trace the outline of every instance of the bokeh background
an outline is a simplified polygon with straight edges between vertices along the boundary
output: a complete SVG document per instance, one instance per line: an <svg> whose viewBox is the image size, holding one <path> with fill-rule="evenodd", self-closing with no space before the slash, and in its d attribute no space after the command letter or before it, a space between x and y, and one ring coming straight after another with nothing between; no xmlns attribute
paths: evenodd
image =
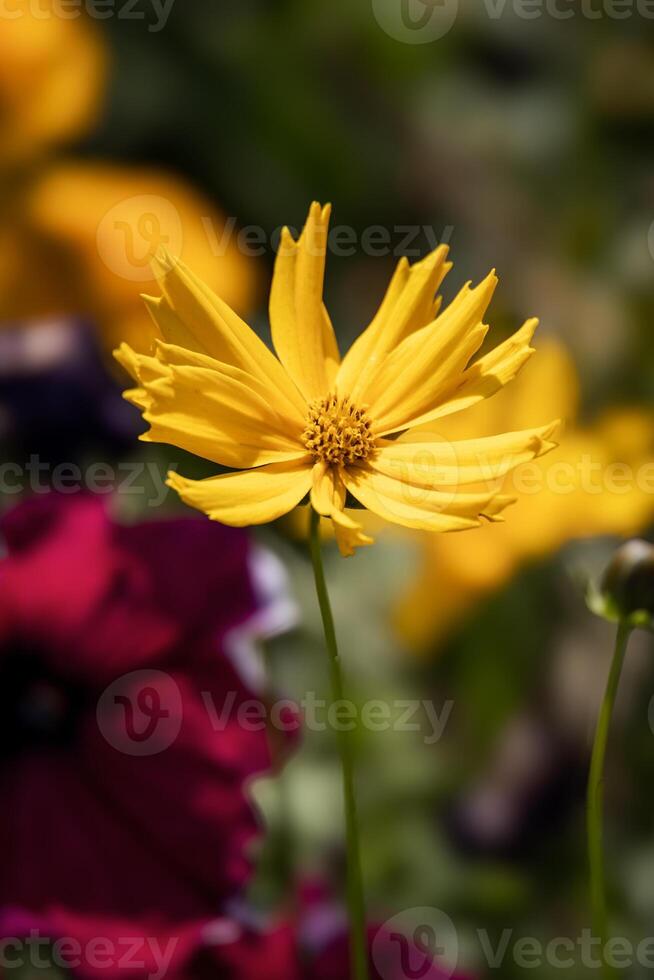
<svg viewBox="0 0 654 980"><path fill-rule="evenodd" d="M654 520L654 179L653 175L654 67L650 20L640 8L595 3L519 4L382 0L183 2L83 7L70 17L48 0L4 5L0 20L0 421L3 511L52 487L72 499L88 482L88 467L101 462L110 470L102 494L116 520L127 524L181 515L186 510L161 482L171 464L194 476L211 470L171 448L137 442L143 423L119 394L126 381L109 353L122 338L146 348L152 329L138 293L154 290L146 257L159 242L176 252L265 337L267 293L280 226L300 227L311 199L334 202L334 224L346 228L328 257L326 298L343 348L368 323L399 255L417 260L439 241L449 241L454 267L444 285L445 297L496 267L501 280L489 317L495 343L533 314L541 317L536 354L519 379L476 414L477 431L527 427L561 415L567 421L560 448L539 462L540 490L523 494L504 524L441 538L375 525L376 545L345 562L326 541L329 580L352 694L358 704L370 700L429 702L443 724L436 737L423 705L416 730L358 733L365 876L375 922L421 906L446 912L457 929L460 968L475 976L554 978L562 969L545 962L527 971L511 953L521 937L579 937L589 924L584 843L584 789L592 732L613 640L611 628L586 610L585 582L600 572L620 538L647 535ZM266 915L294 907L303 888L340 894L343 868L338 772L330 736L308 730L284 767L252 786L266 826L247 893L249 906ZM650 934L654 911L652 644L646 633L633 638L614 730L606 779L609 878L616 933L636 943ZM268 688L295 699L326 690L320 629L303 540L306 516L301 512L252 536L287 572L285 629L265 646ZM488 968L479 929L496 945L510 929L509 948L499 970ZM586 975L579 961L567 975Z"/></svg>

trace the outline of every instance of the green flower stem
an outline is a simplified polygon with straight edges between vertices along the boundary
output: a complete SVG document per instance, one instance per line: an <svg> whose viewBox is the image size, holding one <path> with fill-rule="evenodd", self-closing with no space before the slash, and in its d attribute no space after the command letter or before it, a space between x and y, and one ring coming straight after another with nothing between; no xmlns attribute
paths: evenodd
<svg viewBox="0 0 654 980"><path fill-rule="evenodd" d="M353 757L350 733L340 730L337 734L341 766L345 813L347 858L347 900L350 931L350 952L352 980L369 980L366 928L366 917L360 854L360 845L355 794ZM329 666L333 701L344 700L344 685L332 613L324 573L319 530L320 516L311 508L310 547L317 595L321 613L326 645L329 657Z"/></svg>
<svg viewBox="0 0 654 980"><path fill-rule="evenodd" d="M602 940L603 975L608 978L616 977L616 972L606 961L604 953L609 934L603 854L603 798L604 794L603 777L608 735L627 645L632 628L628 622L621 621L618 626L614 653L607 684L595 732L588 785L587 806L587 829L593 934Z"/></svg>

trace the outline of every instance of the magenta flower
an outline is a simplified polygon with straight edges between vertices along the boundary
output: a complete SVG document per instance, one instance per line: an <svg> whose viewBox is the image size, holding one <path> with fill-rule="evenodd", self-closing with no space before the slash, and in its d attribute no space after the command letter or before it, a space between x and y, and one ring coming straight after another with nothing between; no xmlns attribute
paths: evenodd
<svg viewBox="0 0 654 980"><path fill-rule="evenodd" d="M273 766L267 732L238 724L236 707L255 696L225 652L230 637L260 610L252 579L250 546L243 532L191 518L122 526L109 519L101 502L93 498L46 495L23 504L0 521L8 552L0 568L0 830L4 856L0 868L0 933L3 964L46 955L45 939L53 943L48 954L83 977L184 977L195 973L202 956L212 956L215 976L288 980L294 950L290 929L264 934L237 921L230 909L251 874L247 852L258 827L244 788L247 780ZM232 710L219 718L228 694Z"/></svg>

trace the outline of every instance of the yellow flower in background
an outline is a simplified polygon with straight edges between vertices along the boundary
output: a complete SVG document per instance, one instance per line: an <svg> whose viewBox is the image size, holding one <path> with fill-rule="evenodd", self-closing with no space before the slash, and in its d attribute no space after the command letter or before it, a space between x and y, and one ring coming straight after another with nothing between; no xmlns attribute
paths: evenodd
<svg viewBox="0 0 654 980"><path fill-rule="evenodd" d="M138 350L148 350L155 334L154 325L138 294L140 289L152 289L156 284L150 264L152 252L163 245L175 249L237 310L247 313L257 305L259 274L256 260L238 249L237 230L225 228L225 216L183 179L153 170L98 162L60 162L42 170L24 187L0 225L0 303L4 320L57 316L82 316L96 324L108 351L125 338Z"/></svg>
<svg viewBox="0 0 654 980"><path fill-rule="evenodd" d="M654 415L639 409L610 409L592 427L568 426L557 449L544 458L523 465L502 480L499 490L519 497L508 521L494 529L478 528L463 539L423 535L417 538L421 554L419 574L395 609L395 624L404 643L418 651L433 646L481 599L507 582L523 563L551 554L569 540L601 534L631 535L641 529L654 515ZM468 430L485 434L508 424L527 426L543 415L558 413L573 420L578 413L579 387L576 370L566 350L552 339L543 342L538 355L515 382L491 401L463 416L447 419L441 430L444 439L461 440Z"/></svg>
<svg viewBox="0 0 654 980"><path fill-rule="evenodd" d="M476 528L484 518L495 521L512 498L493 489L466 490L489 475L498 476L552 448L553 424L466 440L445 448L429 428L442 418L478 404L511 380L533 351L529 345L538 321L530 319L515 335L470 365L488 330L482 321L498 281L493 273L474 289L467 284L443 312L435 295L449 267L444 246L413 266L401 260L375 317L342 360L323 300L323 283L330 208L314 203L299 241L283 230L270 296L271 333L277 358L221 298L180 262L161 253L155 262L162 297L145 299L161 334L151 356L138 355L124 343L115 354L138 383L126 396L140 407L151 428L143 439L169 443L238 471L195 482L171 472L168 482L186 502L227 525L265 524L287 513L308 495L315 511L331 520L343 555L371 541L345 507L348 492L365 507L390 522L435 532ZM422 465L426 449L430 463Z"/></svg>
<svg viewBox="0 0 654 980"><path fill-rule="evenodd" d="M57 145L85 134L97 120L103 102L108 72L108 55L101 31L87 16L64 16L54 0L11 0L0 21L0 200L0 307L3 323L66 317L84 318L96 325L107 351L126 338L137 349L149 350L155 331L137 291L155 286L150 264L151 253L163 244L185 259L240 312L249 313L257 304L259 279L256 260L239 251L235 231L225 235L225 216L184 180L162 172L101 162L57 160L46 164L40 157Z"/></svg>
<svg viewBox="0 0 654 980"><path fill-rule="evenodd" d="M80 16L69 18L62 17L49 0L40 0L38 5L26 0L12 0L2 14L0 36L0 166L16 165L52 146L84 134L94 123L100 111L104 95L108 58L101 34L89 20Z"/></svg>

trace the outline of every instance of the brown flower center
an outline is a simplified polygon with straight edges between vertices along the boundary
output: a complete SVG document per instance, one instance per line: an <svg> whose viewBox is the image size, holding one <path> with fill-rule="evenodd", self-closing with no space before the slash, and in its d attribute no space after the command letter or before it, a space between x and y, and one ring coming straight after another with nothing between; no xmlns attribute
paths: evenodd
<svg viewBox="0 0 654 980"><path fill-rule="evenodd" d="M364 461L373 450L375 441L371 433L371 423L365 411L352 405L347 397L342 399L333 394L326 398L314 400L310 405L305 429L302 434L302 442L316 460L336 465L351 464Z"/></svg>

